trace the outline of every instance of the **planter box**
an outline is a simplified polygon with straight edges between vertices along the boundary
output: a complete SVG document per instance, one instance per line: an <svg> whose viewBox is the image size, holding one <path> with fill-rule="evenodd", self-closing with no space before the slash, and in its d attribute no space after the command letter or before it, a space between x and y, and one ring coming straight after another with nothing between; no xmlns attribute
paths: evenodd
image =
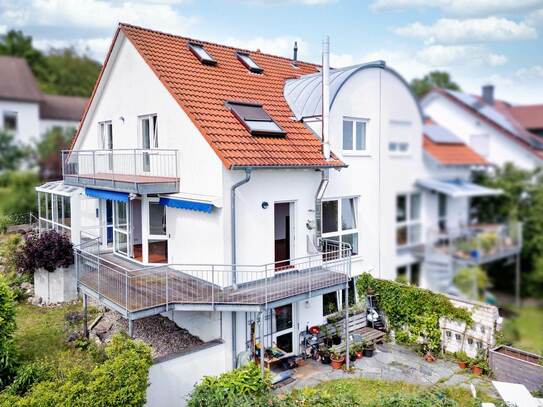
<svg viewBox="0 0 543 407"><path fill-rule="evenodd" d="M543 367L541 364L542 357L538 355L527 352L508 346L499 346L489 351L489 364L492 371L498 381L502 381L516 383L525 385L529 391L543 390Z"/></svg>
<svg viewBox="0 0 543 407"><path fill-rule="evenodd" d="M77 297L77 280L74 266L67 268L60 268L51 273L45 270L41 269L34 273L34 296L42 299L42 304L46 305L71 301L75 300Z"/></svg>

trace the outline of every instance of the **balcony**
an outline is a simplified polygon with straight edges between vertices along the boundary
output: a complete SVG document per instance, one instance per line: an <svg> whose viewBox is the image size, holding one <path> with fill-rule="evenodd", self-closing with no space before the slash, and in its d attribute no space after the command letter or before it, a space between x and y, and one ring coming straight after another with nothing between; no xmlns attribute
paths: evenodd
<svg viewBox="0 0 543 407"><path fill-rule="evenodd" d="M175 193L179 191L178 154L177 150L149 149L115 149L111 150L68 150L62 151L62 167L64 184L81 187L88 187L140 194Z"/></svg>
<svg viewBox="0 0 543 407"><path fill-rule="evenodd" d="M281 268L275 263L260 265L169 264L164 266L142 267L128 260L124 260L110 253L100 253L99 238L84 241L76 250L76 266L79 287L84 293L100 300L107 306L132 319L148 316L169 310L226 310L255 311L270 307L274 307L345 288L350 276L351 258L350 245L323 240L319 252L302 258L291 259L288 267Z"/></svg>
<svg viewBox="0 0 543 407"><path fill-rule="evenodd" d="M490 224L474 225L445 232L439 232L431 231L428 238L428 248L432 251L449 255L460 265L481 265L518 254L522 247L522 223L512 223L510 224Z"/></svg>

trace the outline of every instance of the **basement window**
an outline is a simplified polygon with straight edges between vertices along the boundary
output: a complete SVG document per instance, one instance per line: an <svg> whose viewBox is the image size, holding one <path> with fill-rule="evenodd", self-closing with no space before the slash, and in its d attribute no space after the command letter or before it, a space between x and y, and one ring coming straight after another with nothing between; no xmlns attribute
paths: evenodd
<svg viewBox="0 0 543 407"><path fill-rule="evenodd" d="M251 134L257 136L284 136L286 133L269 115L263 108L262 105L257 104L243 103L227 102L226 105Z"/></svg>
<svg viewBox="0 0 543 407"><path fill-rule="evenodd" d="M189 43L189 48L192 52L203 64L210 65L216 65L217 62L213 59L213 58L204 48L202 44L193 43Z"/></svg>
<svg viewBox="0 0 543 407"><path fill-rule="evenodd" d="M262 73L263 69L257 64L253 61L249 54L241 52L237 52L237 56L238 58L246 68L250 71L254 73Z"/></svg>

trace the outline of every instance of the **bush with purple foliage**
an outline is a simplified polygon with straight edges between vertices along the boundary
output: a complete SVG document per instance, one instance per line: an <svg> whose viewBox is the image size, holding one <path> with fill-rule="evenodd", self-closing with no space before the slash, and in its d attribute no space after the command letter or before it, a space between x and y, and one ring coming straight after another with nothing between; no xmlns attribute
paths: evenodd
<svg viewBox="0 0 543 407"><path fill-rule="evenodd" d="M20 272L31 273L39 269L44 269L50 272L54 272L57 268L64 267L68 267L74 263L73 245L67 237L55 231L51 230L40 233L42 234L34 233L28 234L22 247L17 254L17 267Z"/></svg>

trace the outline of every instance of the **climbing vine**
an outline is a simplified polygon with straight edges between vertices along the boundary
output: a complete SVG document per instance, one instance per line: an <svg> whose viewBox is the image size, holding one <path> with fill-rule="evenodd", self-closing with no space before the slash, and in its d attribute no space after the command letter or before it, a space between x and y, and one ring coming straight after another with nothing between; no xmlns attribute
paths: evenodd
<svg viewBox="0 0 543 407"><path fill-rule="evenodd" d="M419 342L419 338L422 338L422 351L440 352L441 332L439 324L440 318L444 317L454 320L466 322L468 326L472 324L472 318L467 310L455 307L446 296L424 289L392 281L376 279L364 272L357 280L357 289L361 299L366 295L368 288L373 289L379 296L379 306L385 313L389 324L396 332L397 341L407 344L414 344Z"/></svg>

